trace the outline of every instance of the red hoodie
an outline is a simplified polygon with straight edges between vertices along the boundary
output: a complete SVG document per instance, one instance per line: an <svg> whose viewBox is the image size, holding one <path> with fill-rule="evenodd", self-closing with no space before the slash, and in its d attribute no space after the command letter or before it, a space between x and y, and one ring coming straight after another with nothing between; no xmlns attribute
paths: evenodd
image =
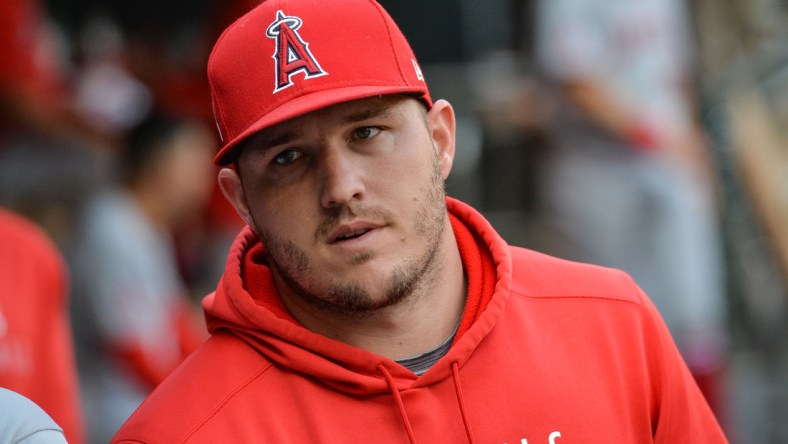
<svg viewBox="0 0 788 444"><path fill-rule="evenodd" d="M472 235L479 253L494 269L489 301L484 295L470 294L463 323L472 318L445 356L420 378L391 359L327 338L301 327L283 310L267 269L244 273L245 257L260 243L248 228L238 236L228 257L226 272L218 287L203 303L212 337L158 387L116 435L113 442L162 443L268 442L273 443L463 443L531 444L602 443L725 443L726 439L681 358L654 306L626 274L618 271L564 261L506 244L481 215L457 200L447 199L455 230L462 224ZM245 276L253 274L258 291L248 293ZM470 292L484 292L485 285L469 285ZM466 273L483 274L466 266Z"/></svg>

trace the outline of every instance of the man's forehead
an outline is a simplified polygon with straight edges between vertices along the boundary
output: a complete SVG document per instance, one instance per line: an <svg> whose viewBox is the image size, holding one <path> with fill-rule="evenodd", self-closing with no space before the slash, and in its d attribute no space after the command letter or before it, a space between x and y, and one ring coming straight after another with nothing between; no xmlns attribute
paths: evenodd
<svg viewBox="0 0 788 444"><path fill-rule="evenodd" d="M373 97L354 100L333 105L301 115L261 130L249 137L247 141L255 143L265 143L286 137L290 134L297 132L298 128L315 119L323 119L340 123L348 123L359 122L385 114L407 101L418 101L414 98L406 95L382 95Z"/></svg>

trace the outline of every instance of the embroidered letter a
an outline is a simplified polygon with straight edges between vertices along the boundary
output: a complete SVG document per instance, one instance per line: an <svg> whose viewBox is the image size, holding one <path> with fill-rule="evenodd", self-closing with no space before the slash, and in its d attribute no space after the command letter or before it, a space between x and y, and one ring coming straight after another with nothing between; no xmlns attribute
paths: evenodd
<svg viewBox="0 0 788 444"><path fill-rule="evenodd" d="M273 57L275 61L276 77L274 94L293 85L291 78L296 72L303 72L306 79L322 76L327 74L321 67L308 48L308 43L304 42L297 30L302 26L302 21L299 17L291 16L285 16L283 12L279 10L275 21L269 25L265 34L276 41L276 49Z"/></svg>

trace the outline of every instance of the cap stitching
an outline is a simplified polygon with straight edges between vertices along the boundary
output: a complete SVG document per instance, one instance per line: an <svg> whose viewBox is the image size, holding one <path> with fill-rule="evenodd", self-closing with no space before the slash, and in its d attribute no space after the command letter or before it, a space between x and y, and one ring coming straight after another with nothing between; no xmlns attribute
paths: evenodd
<svg viewBox="0 0 788 444"><path fill-rule="evenodd" d="M214 117L217 122L220 126L219 130L221 137L225 137L229 140L234 139L228 134L223 134L228 128L226 121L223 104L221 100L214 100L212 102ZM212 97L217 98L221 96L218 92L217 89L212 71L215 71L215 59L211 58L208 65L207 74ZM244 19L249 20L244 15L235 20L232 25L227 27L218 38L213 50L215 52L229 33L231 29L235 27L235 24ZM225 131L221 130L225 127Z"/></svg>
<svg viewBox="0 0 788 444"><path fill-rule="evenodd" d="M411 85L404 73L393 40L391 29L391 23L388 23L394 19L388 21L388 14L383 10L382 6L374 1L370 0L369 2L377 11L382 19L385 26L395 63L396 64L401 78L407 85ZM402 34L403 39L405 39L404 35L399 30L399 34Z"/></svg>

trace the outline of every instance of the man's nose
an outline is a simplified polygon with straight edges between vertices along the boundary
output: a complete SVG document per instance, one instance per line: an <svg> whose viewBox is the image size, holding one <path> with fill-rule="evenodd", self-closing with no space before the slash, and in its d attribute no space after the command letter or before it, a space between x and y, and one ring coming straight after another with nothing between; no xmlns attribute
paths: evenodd
<svg viewBox="0 0 788 444"><path fill-rule="evenodd" d="M363 199L365 189L363 178L366 174L363 170L363 163L360 155L351 151L348 147L334 146L326 148L322 161L321 170L321 204L326 209L346 205L355 200Z"/></svg>

